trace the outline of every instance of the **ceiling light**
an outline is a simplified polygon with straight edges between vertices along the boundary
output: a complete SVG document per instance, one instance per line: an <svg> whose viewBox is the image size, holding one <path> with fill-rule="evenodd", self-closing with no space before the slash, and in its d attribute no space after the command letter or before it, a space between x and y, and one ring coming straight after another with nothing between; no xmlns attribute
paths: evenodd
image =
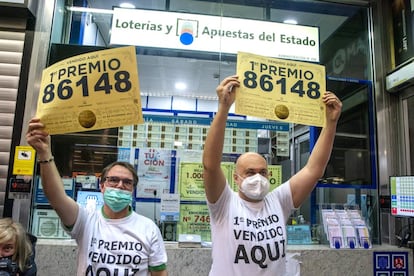
<svg viewBox="0 0 414 276"><path fill-rule="evenodd" d="M184 90L188 87L187 86L184 82L176 82L175 84L175 88L179 90Z"/></svg>
<svg viewBox="0 0 414 276"><path fill-rule="evenodd" d="M98 9L83 7L66 7L67 10L74 12L87 12L91 13L106 14L113 14L113 10Z"/></svg>
<svg viewBox="0 0 414 276"><path fill-rule="evenodd" d="M290 24L296 24L294 25L298 24L297 20L293 19L287 19L283 21L283 23Z"/></svg>
<svg viewBox="0 0 414 276"><path fill-rule="evenodd" d="M120 4L120 7L123 8L130 8L134 9L135 7L136 6L132 4L127 2L124 2Z"/></svg>

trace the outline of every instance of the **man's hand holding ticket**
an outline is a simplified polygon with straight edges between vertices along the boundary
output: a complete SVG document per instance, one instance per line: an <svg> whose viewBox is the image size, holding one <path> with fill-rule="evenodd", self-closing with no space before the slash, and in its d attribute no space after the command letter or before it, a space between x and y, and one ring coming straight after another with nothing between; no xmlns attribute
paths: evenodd
<svg viewBox="0 0 414 276"><path fill-rule="evenodd" d="M40 118L46 129L51 134L57 134L87 131L143 123L135 46L124 47L92 52L68 58L58 62L44 69L39 94L36 117Z"/></svg>
<svg viewBox="0 0 414 276"><path fill-rule="evenodd" d="M274 120L307 125L318 126L325 126L325 106L322 101L322 96L325 91L326 84L325 75L325 67L321 65L290 60L279 59L239 52L237 58L237 75L239 76L240 86L236 92L235 111L237 114L246 115Z"/></svg>

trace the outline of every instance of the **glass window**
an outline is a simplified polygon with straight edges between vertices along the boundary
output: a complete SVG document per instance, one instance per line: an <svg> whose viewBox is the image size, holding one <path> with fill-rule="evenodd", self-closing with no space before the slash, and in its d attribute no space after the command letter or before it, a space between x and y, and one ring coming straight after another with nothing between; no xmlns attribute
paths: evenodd
<svg viewBox="0 0 414 276"><path fill-rule="evenodd" d="M231 17L243 19L282 22L286 20L296 20L299 25L320 27L320 63L325 65L328 89L336 93L345 102L331 159L323 179L325 185L349 184L372 185L372 140L373 131L371 124L373 117L370 88L366 83L371 80L371 70L367 8L319 1L258 1L224 1L161 0L157 1L138 1L135 8L139 9L211 15L219 17ZM171 118L180 114L188 117L209 118L216 107L215 87L221 79L236 72L236 55L219 52L207 52L136 46L141 95L145 114L162 112ZM119 147L172 149L187 152L194 151L190 161L199 161L208 126L194 124L195 128L190 130L191 122L182 127L158 122L158 126L147 122L144 126L126 126L122 128L70 135L55 136L52 140L58 165L63 175L70 176L75 172L99 173L104 165L119 157ZM68 1L74 4L66 7L63 0L57 0L53 26L50 63L80 53L117 46L110 44L113 1L91 0L85 8L84 1ZM309 127L300 125L300 131L291 125L287 130L268 134L271 141L270 164L281 166L283 182L306 164L311 146ZM231 160L241 152L254 149L258 146L257 129L230 129L226 135L225 150ZM343 190L330 186L322 189L318 202L325 203L331 200L343 200ZM301 207L307 221L316 207L316 202L308 202ZM144 212L153 218L153 204L143 204ZM187 90L179 90L174 87L176 81L185 82ZM179 105L174 103L173 98L179 99Z"/></svg>

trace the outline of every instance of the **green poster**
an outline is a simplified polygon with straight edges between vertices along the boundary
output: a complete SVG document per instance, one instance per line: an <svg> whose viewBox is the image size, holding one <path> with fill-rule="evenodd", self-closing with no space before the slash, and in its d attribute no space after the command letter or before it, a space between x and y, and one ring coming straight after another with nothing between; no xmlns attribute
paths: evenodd
<svg viewBox="0 0 414 276"><path fill-rule="evenodd" d="M203 167L202 163L196 162L180 162L179 169L179 189L180 199L186 201L206 201L205 194L203 179ZM230 185L233 183L232 176L234 164L229 162L223 162L221 167L225 176L228 180Z"/></svg>
<svg viewBox="0 0 414 276"><path fill-rule="evenodd" d="M277 187L282 184L282 166L280 165L268 165L269 178L270 186L270 191L271 191Z"/></svg>
<svg viewBox="0 0 414 276"><path fill-rule="evenodd" d="M203 167L202 163L194 162L180 162L179 169L179 192L181 200L200 201L205 201L205 194L203 180Z"/></svg>
<svg viewBox="0 0 414 276"><path fill-rule="evenodd" d="M180 220L178 224L177 235L182 234L196 234L200 235L203 241L211 241L210 222L210 217L207 205L205 204L180 204Z"/></svg>

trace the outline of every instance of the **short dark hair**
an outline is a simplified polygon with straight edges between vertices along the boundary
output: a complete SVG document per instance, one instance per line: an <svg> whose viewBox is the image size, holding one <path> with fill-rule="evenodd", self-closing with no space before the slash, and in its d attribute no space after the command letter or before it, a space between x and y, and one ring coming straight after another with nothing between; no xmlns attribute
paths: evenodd
<svg viewBox="0 0 414 276"><path fill-rule="evenodd" d="M134 185L135 188L137 186L139 179L135 168L130 163L122 161L116 161L106 166L102 171L101 177L102 181L106 178L108 171L114 167L115 166L121 166L125 168L132 173L133 177Z"/></svg>

